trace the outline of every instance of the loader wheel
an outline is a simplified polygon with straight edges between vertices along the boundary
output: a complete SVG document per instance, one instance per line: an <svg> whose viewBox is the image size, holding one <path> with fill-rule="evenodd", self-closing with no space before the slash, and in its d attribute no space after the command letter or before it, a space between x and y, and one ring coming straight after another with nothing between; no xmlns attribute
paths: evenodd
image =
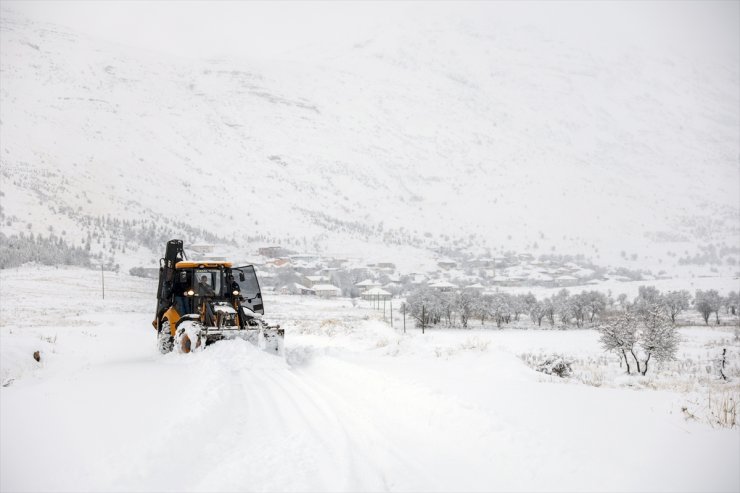
<svg viewBox="0 0 740 493"><path fill-rule="evenodd" d="M174 339L171 334L169 321L165 320L162 324L160 331L159 330L157 345L159 350L161 354L166 354L172 351L174 346Z"/></svg>
<svg viewBox="0 0 740 493"><path fill-rule="evenodd" d="M174 342L174 346L177 351L181 353L189 353L196 350L201 349L202 343L201 331L203 327L201 323L186 321L178 327Z"/></svg>

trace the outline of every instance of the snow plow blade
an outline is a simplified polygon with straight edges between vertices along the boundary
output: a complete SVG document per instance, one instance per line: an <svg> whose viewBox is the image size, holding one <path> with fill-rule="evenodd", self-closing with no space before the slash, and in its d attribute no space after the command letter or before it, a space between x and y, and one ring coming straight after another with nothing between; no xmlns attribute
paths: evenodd
<svg viewBox="0 0 740 493"><path fill-rule="evenodd" d="M205 328L201 333L201 337L208 344L221 340L225 340L239 338L248 341L263 351L281 356L284 356L284 330L278 326L266 326L242 329L234 328Z"/></svg>

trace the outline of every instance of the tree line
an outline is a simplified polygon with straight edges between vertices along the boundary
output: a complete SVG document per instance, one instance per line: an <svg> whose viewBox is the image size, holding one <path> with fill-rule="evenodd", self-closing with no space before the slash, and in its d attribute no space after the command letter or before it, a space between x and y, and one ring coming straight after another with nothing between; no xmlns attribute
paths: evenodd
<svg viewBox="0 0 740 493"><path fill-rule="evenodd" d="M662 362L675 359L680 341L676 328L677 316L692 308L699 313L707 326L713 313L715 323L720 324L720 313L736 316L740 307L740 294L734 291L723 297L715 290L697 290L693 298L687 290L670 291L663 293L653 286L641 286L632 301L624 293L615 298L594 290L572 295L564 288L554 295L538 300L532 293L515 295L507 293L481 294L472 290L444 292L425 287L415 290L401 308L413 317L421 329L440 324L455 326L458 320L461 327L466 328L471 319L478 318L483 325L487 319L494 321L498 327L518 320L524 313L540 327L543 323L564 328L569 326L581 327L588 325L598 330L602 347L605 351L614 353L625 363L627 373L645 375L652 361Z"/></svg>
<svg viewBox="0 0 740 493"><path fill-rule="evenodd" d="M483 325L488 319L499 327L520 320L521 315L527 315L531 321L541 327L543 322L551 327L581 327L600 324L616 313L623 312L643 313L648 309L658 308L674 325L679 314L693 308L700 313L705 323L708 324L712 314L716 324L721 324L721 314L736 315L740 306L740 296L736 291L722 297L716 290L697 290L693 298L687 290L676 290L663 293L653 286L640 286L637 298L630 301L625 293L615 299L610 295L594 290L572 294L565 288L551 296L539 300L531 293L514 295L506 292L483 294L471 289L444 292L422 285L407 297L404 310L415 319L416 325L422 329L440 324L467 328L471 320L476 319Z"/></svg>
<svg viewBox="0 0 740 493"><path fill-rule="evenodd" d="M26 235L22 234L7 236L0 232L0 269L17 267L29 262L34 262L45 265L74 265L86 267L90 267L92 258L89 249L71 245L62 238L52 234L48 236L30 234Z"/></svg>

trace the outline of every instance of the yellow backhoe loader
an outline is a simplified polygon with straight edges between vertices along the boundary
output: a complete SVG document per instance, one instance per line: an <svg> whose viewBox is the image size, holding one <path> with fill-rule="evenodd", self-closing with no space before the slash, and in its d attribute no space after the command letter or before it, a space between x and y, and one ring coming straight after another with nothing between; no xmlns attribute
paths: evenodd
<svg viewBox="0 0 740 493"><path fill-rule="evenodd" d="M188 353L220 340L237 337L245 339L269 352L283 355L284 330L278 325L270 325L263 320L264 308L259 283L253 266L234 267L230 262L186 261L182 241L174 239L167 243L165 255L160 261L156 314L153 323L158 335L157 344L161 354L173 351Z"/></svg>

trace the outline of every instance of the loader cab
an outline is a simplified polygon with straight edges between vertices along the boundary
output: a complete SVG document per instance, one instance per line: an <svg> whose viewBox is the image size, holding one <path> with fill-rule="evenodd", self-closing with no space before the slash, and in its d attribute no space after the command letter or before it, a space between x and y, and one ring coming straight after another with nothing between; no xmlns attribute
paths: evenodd
<svg viewBox="0 0 740 493"><path fill-rule="evenodd" d="M225 287L227 274L230 270L231 264L227 262L218 262L200 263L185 261L177 262L173 287L174 303L177 310L181 315L186 314L197 313L199 307L204 299L216 301L224 301L229 298L225 293Z"/></svg>
<svg viewBox="0 0 740 493"><path fill-rule="evenodd" d="M177 262L174 284L175 305L179 313L196 313L203 299L207 299L211 301L228 301L237 300L240 304L256 313L264 314L264 307L259 283L253 266L232 267L231 262L220 262L200 263L185 261Z"/></svg>

